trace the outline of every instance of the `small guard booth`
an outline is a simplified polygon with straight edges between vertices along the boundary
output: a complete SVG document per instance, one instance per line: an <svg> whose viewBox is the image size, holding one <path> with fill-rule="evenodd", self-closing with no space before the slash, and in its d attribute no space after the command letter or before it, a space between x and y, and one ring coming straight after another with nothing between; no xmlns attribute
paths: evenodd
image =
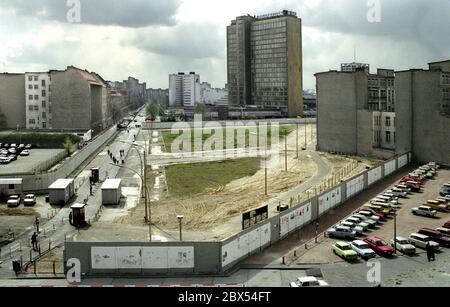
<svg viewBox="0 0 450 307"><path fill-rule="evenodd" d="M120 179L109 179L104 182L104 183L101 188L102 192L102 204L105 205L118 205L120 202L122 192L121 189L121 184L122 180Z"/></svg>
<svg viewBox="0 0 450 307"><path fill-rule="evenodd" d="M86 225L85 214L85 209L87 205L85 204L79 203L75 203L75 204L71 206L72 214L72 225L75 227L81 227Z"/></svg>

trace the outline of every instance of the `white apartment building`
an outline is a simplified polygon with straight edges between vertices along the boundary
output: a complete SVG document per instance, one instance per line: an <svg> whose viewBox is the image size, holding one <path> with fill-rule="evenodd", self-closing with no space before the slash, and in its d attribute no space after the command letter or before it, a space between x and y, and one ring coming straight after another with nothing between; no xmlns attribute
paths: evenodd
<svg viewBox="0 0 450 307"><path fill-rule="evenodd" d="M384 149L395 150L396 136L396 112L385 112L373 111L373 122L374 126L373 129L374 137L373 135L374 141L374 145L380 148Z"/></svg>
<svg viewBox="0 0 450 307"><path fill-rule="evenodd" d="M51 129L52 127L50 89L51 79L49 73L25 73L25 98L26 112L25 110L26 118L26 129Z"/></svg>
<svg viewBox="0 0 450 307"><path fill-rule="evenodd" d="M219 106L224 106L228 105L228 92L226 89L216 88L212 88L210 84L208 83L202 83L201 97L202 103L206 105Z"/></svg>
<svg viewBox="0 0 450 307"><path fill-rule="evenodd" d="M200 76L194 72L187 74L183 73L173 74L169 76L169 106L174 107L194 107L196 104L201 103L201 91Z"/></svg>

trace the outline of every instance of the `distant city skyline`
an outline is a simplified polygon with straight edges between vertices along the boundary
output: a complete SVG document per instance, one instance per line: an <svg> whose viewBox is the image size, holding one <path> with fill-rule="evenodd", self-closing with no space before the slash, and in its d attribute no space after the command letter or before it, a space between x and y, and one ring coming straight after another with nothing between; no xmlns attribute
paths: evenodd
<svg viewBox="0 0 450 307"><path fill-rule="evenodd" d="M0 72L18 72L47 71L51 69L63 69L71 65L85 68L100 74L107 80L116 81L124 80L129 76L133 76L147 83L148 88L168 88L167 74L180 71L195 71L214 87L223 87L227 81L226 44L226 27L234 17L249 13L256 15L277 12L285 9L295 11L303 21L303 37L304 89L315 89L314 73L331 69L340 70L340 63L353 61L356 48L356 62L370 63L375 67L389 68L401 70L413 67L426 68L423 63L429 60L436 61L448 58L450 43L444 39L450 33L450 22L446 15L450 8L450 3L437 0L426 1L414 0L381 1L381 22L370 23L367 19L367 1L353 0L332 1L328 0L286 0L280 1L258 0L243 1L193 0L173 0L155 1L133 0L125 2L116 0L81 1L81 23L68 23L66 17L68 9L65 1L52 0L42 1L23 1L3 0L0 9L0 39L4 42L0 54Z"/></svg>

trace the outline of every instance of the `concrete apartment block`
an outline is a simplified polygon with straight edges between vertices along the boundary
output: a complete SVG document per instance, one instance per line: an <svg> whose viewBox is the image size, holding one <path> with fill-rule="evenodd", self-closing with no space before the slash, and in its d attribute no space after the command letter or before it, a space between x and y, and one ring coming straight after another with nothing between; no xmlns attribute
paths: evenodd
<svg viewBox="0 0 450 307"><path fill-rule="evenodd" d="M2 73L0 76L0 111L6 116L7 124L7 129L26 128L25 97L25 74L14 74Z"/></svg>

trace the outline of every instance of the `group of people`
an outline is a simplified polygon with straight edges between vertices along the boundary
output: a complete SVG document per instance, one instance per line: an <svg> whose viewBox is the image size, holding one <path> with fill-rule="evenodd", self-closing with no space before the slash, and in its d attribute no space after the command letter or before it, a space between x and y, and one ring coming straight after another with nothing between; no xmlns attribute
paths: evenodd
<svg viewBox="0 0 450 307"><path fill-rule="evenodd" d="M121 164L125 164L125 150L120 150L120 158L116 158L110 150L108 150L108 155L114 164L118 165Z"/></svg>

